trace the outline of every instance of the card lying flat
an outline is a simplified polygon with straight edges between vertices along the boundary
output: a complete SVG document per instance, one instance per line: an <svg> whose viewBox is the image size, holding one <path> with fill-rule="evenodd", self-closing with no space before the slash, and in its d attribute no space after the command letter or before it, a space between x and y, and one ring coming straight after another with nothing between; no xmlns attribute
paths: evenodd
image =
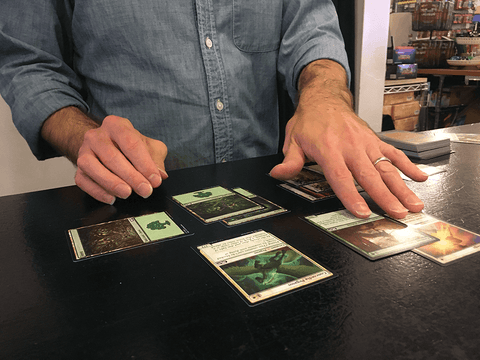
<svg viewBox="0 0 480 360"><path fill-rule="evenodd" d="M167 213L163 212L153 214L123 219L69 230L68 232L69 238L72 244L76 260L82 259L135 247L148 243L168 239L187 234L186 230L179 227L170 217Z"/></svg>
<svg viewBox="0 0 480 360"><path fill-rule="evenodd" d="M432 166L425 164L416 164L417 167L429 176L431 176L439 173L446 172L446 170L444 166ZM402 179L410 181L411 179L398 169L397 169Z"/></svg>
<svg viewBox="0 0 480 360"><path fill-rule="evenodd" d="M305 217L306 220L331 235L336 239L348 246L369 259L374 260L409 250L414 248L438 240L431 236L413 229L405 225L385 217L372 213L370 217L366 219L359 219L346 210L341 210L329 213L313 215Z"/></svg>
<svg viewBox="0 0 480 360"><path fill-rule="evenodd" d="M264 207L233 191L218 186L202 190L179 195L173 197L174 200L191 213L206 223L210 223L234 216L261 209Z"/></svg>
<svg viewBox="0 0 480 360"><path fill-rule="evenodd" d="M285 180L285 183L280 184L279 186L299 196L312 202L334 198L336 196L330 185L323 174L320 166L316 165L312 165L308 166L305 166L297 176L290 180ZM354 183L358 191L363 191L362 187L355 182Z"/></svg>
<svg viewBox="0 0 480 360"><path fill-rule="evenodd" d="M251 305L292 290L323 280L334 277L333 273L304 255L275 236L262 230L231 239L199 246L198 250L215 268Z"/></svg>
<svg viewBox="0 0 480 360"><path fill-rule="evenodd" d="M248 191L241 188L234 188L233 190L260 205L264 207L258 210L230 217L222 220L225 224L230 226L237 225L257 220L287 212L287 210L267 200Z"/></svg>
<svg viewBox="0 0 480 360"><path fill-rule="evenodd" d="M416 229L421 232L428 234L440 240L439 241L413 249L414 252L427 258L441 265L446 265L452 262L473 254L480 251L480 235L442 221L434 217L421 213L409 213L406 218L400 221Z"/></svg>
<svg viewBox="0 0 480 360"><path fill-rule="evenodd" d="M458 142L474 144L480 144L480 134L458 134L450 133L452 134L447 134L445 135L449 136L452 142Z"/></svg>

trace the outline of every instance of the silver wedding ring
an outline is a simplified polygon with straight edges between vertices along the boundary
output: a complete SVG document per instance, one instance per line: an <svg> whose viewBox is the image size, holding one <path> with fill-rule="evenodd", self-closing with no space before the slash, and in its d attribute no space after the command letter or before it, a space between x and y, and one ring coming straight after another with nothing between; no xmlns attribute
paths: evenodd
<svg viewBox="0 0 480 360"><path fill-rule="evenodd" d="M373 166L376 166L379 162L383 161L387 161L391 163L392 163L391 160L386 157L380 157L373 162Z"/></svg>

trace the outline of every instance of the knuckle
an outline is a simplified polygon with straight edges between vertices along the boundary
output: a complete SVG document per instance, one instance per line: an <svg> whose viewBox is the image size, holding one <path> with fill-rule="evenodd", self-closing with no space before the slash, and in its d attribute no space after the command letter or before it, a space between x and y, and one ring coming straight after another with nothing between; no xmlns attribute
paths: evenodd
<svg viewBox="0 0 480 360"><path fill-rule="evenodd" d="M82 154L80 153L77 159L77 165L78 169L83 169L87 168L90 161L88 157L84 154ZM80 175L78 170L77 169L76 177L81 176L81 173Z"/></svg>
<svg viewBox="0 0 480 360"><path fill-rule="evenodd" d="M352 179L352 174L347 170L336 168L337 169L333 169L332 174L333 178L339 181L350 180Z"/></svg>
<svg viewBox="0 0 480 360"><path fill-rule="evenodd" d="M84 144L90 144L94 142L98 137L98 133L99 133L98 129L91 129L87 131L86 131L84 135Z"/></svg>
<svg viewBox="0 0 480 360"><path fill-rule="evenodd" d="M358 172L355 177L356 177L357 181L362 182L367 182L374 178L378 176L378 172L373 168L369 168L367 169L363 169Z"/></svg>

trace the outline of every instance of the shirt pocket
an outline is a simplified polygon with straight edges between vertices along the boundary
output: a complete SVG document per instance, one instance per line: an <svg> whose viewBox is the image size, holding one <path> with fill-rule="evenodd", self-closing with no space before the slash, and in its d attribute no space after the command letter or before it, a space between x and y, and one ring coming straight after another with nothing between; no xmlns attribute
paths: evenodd
<svg viewBox="0 0 480 360"><path fill-rule="evenodd" d="M233 37L236 47L240 50L246 52L266 52L278 50L281 39L282 11L282 0L233 0Z"/></svg>

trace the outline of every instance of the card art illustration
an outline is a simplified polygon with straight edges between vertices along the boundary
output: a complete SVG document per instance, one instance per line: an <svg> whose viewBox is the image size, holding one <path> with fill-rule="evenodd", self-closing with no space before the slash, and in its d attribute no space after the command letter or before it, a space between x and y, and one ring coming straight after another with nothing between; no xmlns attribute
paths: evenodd
<svg viewBox="0 0 480 360"><path fill-rule="evenodd" d="M209 223L221 220L230 217L257 210L263 209L263 206L260 205L236 192L231 191L222 187L218 186L216 187L179 195L173 197L174 200L188 211L204 222Z"/></svg>
<svg viewBox="0 0 480 360"><path fill-rule="evenodd" d="M75 258L77 260L110 253L117 251L135 247L148 243L172 238L187 234L188 232L176 224L167 213L163 212L153 214L123 219L69 230L68 233L74 252Z"/></svg>
<svg viewBox="0 0 480 360"><path fill-rule="evenodd" d="M305 217L306 220L332 236L337 240L348 246L369 259L374 260L402 252L407 251L419 246L436 241L437 239L427 234L417 231L406 225L385 217L372 213L370 217L366 219L359 219L346 210L341 210L335 212L313 215Z"/></svg>
<svg viewBox="0 0 480 360"><path fill-rule="evenodd" d="M411 213L401 221L415 228L419 231L425 233L438 239L439 241L416 248L413 251L418 254L441 265L446 265L480 251L480 235L437 219L438 218L421 213Z"/></svg>
<svg viewBox="0 0 480 360"><path fill-rule="evenodd" d="M282 207L273 203L268 200L254 194L244 189L240 188L234 188L233 190L258 204L262 206L263 208L250 212L226 218L227 219L222 220L226 225L230 226L242 224L256 220L265 218L284 213L289 211Z"/></svg>
<svg viewBox="0 0 480 360"><path fill-rule="evenodd" d="M197 248L200 252L250 304L254 304L300 287L333 277L334 274L273 235L262 230L232 239L210 244L203 245Z"/></svg>
<svg viewBox="0 0 480 360"><path fill-rule="evenodd" d="M323 174L321 168L317 165L311 165L309 166L305 166L297 176L291 180L287 180L279 186L290 192L291 192L309 201L314 202L328 199L336 197L336 196L333 190ZM355 185L358 191L363 191L362 187L355 182Z"/></svg>

